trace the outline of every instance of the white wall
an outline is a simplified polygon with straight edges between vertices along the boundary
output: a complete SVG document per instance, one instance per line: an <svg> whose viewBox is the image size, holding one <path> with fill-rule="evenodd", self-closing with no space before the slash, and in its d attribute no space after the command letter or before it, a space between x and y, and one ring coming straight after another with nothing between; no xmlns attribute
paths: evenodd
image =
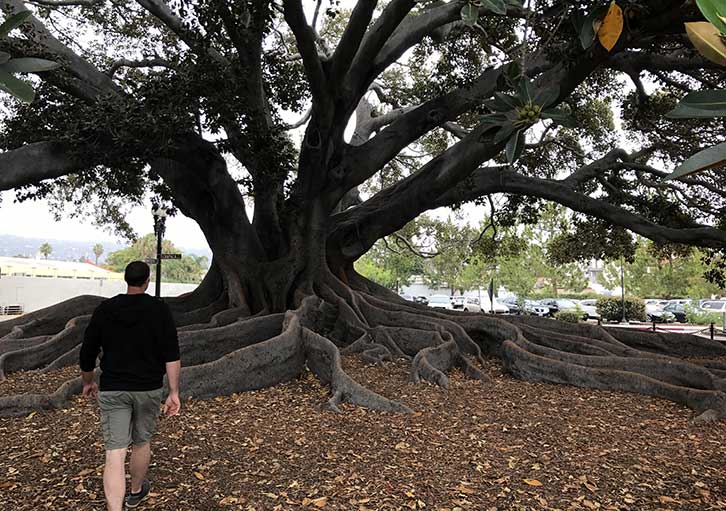
<svg viewBox="0 0 726 511"><path fill-rule="evenodd" d="M122 281L49 278L21 277L1 277L0 282L0 305L22 305L25 312L31 312L80 295L88 294L107 297L111 297L126 291L126 284ZM194 290L197 284L161 283L161 296L174 296ZM153 294L154 286L152 281L148 293Z"/></svg>

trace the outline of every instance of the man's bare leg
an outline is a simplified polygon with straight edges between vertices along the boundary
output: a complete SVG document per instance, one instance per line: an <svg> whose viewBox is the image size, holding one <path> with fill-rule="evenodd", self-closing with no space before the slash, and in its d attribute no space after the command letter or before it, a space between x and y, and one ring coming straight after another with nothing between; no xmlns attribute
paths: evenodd
<svg viewBox="0 0 726 511"><path fill-rule="evenodd" d="M136 493L140 492L149 467L151 453L150 448L150 441L142 444L134 444L132 447L132 453L130 459L129 468L131 476L131 492Z"/></svg>
<svg viewBox="0 0 726 511"><path fill-rule="evenodd" d="M124 465L127 448L122 449L106 450L106 459L103 478L104 486L104 491L106 498L108 511L122 511L125 492L126 487Z"/></svg>

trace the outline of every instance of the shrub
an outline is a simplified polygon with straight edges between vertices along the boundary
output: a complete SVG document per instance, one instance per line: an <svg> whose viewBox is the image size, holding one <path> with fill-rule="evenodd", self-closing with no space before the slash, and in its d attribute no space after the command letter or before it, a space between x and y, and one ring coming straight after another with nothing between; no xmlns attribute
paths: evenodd
<svg viewBox="0 0 726 511"><path fill-rule="evenodd" d="M688 323L696 325L710 325L712 322L720 326L722 322L722 318L720 313L711 312L687 305L685 308L687 321Z"/></svg>
<svg viewBox="0 0 726 511"><path fill-rule="evenodd" d="M578 323L582 317L582 313L570 310L568 311L563 310L556 313L555 318L556 320L569 323Z"/></svg>
<svg viewBox="0 0 726 511"><path fill-rule="evenodd" d="M623 315L622 310L621 298L611 297L604 297L597 300L596 305L596 310L604 321L620 321ZM626 320L646 321L645 303L642 299L633 297L625 297L625 310Z"/></svg>

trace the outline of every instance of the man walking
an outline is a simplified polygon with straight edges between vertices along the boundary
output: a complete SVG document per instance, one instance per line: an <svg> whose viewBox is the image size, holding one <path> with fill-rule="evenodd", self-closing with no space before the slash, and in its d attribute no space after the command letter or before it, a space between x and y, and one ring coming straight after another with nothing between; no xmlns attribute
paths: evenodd
<svg viewBox="0 0 726 511"><path fill-rule="evenodd" d="M163 412L170 417L180 412L179 389L180 361L177 333L169 307L161 301L144 293L149 286L150 268L146 263L135 261L126 266L124 278L128 286L127 292L104 301L96 309L86 330L80 353L80 366L82 373L84 396L98 397L106 456L103 480L108 511L121 511L124 503L131 508L136 507L150 493L150 483L145 478L150 460L150 440L156 428L163 390L163 373L168 375L169 394ZM128 445L133 447L130 460L131 492L124 500L126 487L124 466ZM100 392L94 380L95 361L102 349Z"/></svg>

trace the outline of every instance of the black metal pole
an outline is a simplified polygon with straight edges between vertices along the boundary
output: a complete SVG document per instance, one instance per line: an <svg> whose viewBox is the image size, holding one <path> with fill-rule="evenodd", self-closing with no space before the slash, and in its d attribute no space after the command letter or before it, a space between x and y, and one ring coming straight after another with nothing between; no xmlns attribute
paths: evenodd
<svg viewBox="0 0 726 511"><path fill-rule="evenodd" d="M160 216L155 216L155 229L157 236L156 259L156 268L155 291L155 296L159 299L161 288L161 272L162 270L161 265L162 261L161 257L162 253L162 240L165 228L165 219Z"/></svg>
<svg viewBox="0 0 726 511"><path fill-rule="evenodd" d="M621 257L621 296L622 318L622 322L625 323L627 322L626 315L625 302L624 279L624 257Z"/></svg>

